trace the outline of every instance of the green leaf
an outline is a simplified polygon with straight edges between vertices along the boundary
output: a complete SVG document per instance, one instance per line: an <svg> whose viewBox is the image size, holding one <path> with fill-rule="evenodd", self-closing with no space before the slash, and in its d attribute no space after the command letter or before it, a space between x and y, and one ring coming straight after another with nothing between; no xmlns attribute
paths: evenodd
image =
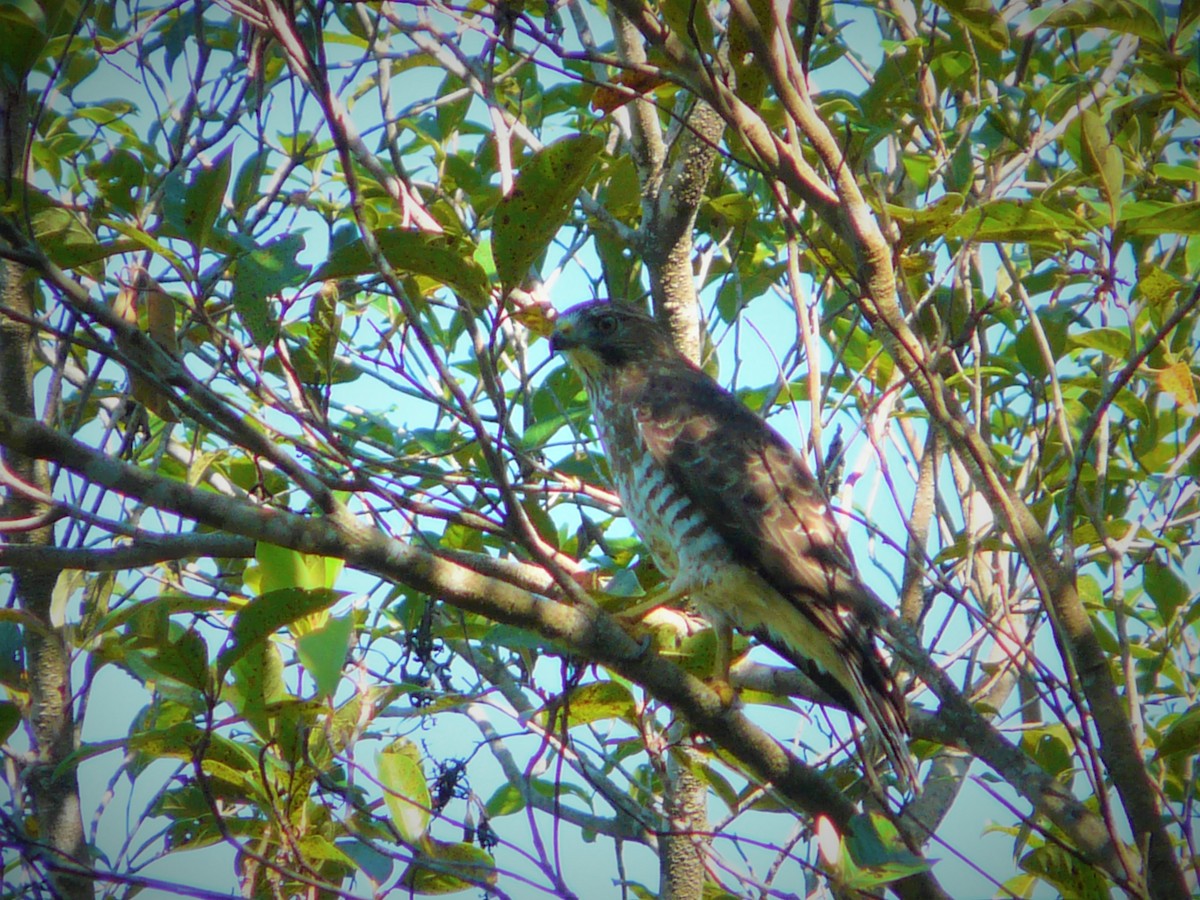
<svg viewBox="0 0 1200 900"><path fill-rule="evenodd" d="M976 38L995 50L1006 50L1009 45L1009 34L1008 29L995 4L990 0L937 0L937 5L949 12L952 17L963 25Z"/></svg>
<svg viewBox="0 0 1200 900"><path fill-rule="evenodd" d="M1061 359L1067 347L1069 328L1075 314L1071 310L1059 307L1042 309L1037 312L1049 351L1051 361ZM1016 338L1014 348L1017 359L1025 370L1036 379L1043 379L1049 377L1050 371L1040 343L1033 327L1026 325L1021 329Z"/></svg>
<svg viewBox="0 0 1200 900"><path fill-rule="evenodd" d="M1143 585L1147 593L1154 602L1164 624L1170 622L1178 608L1190 600L1191 590L1182 578L1170 567L1160 564L1155 556L1145 562L1142 573Z"/></svg>
<svg viewBox="0 0 1200 900"><path fill-rule="evenodd" d="M709 16L707 5L689 0L662 0L658 5L662 17L672 33L686 46L702 57L713 53L713 26Z"/></svg>
<svg viewBox="0 0 1200 900"><path fill-rule="evenodd" d="M231 172L232 150L226 150L210 165L202 165L187 182L180 173L167 178L163 196L163 215L166 222L175 230L191 242L197 253L208 246L208 239L222 207Z"/></svg>
<svg viewBox="0 0 1200 900"><path fill-rule="evenodd" d="M128 242L101 244L88 226L72 212L58 207L49 207L32 215L31 222L36 243L55 264L64 269L81 269L97 280L103 280L103 267L92 265L112 255L130 249L132 245Z"/></svg>
<svg viewBox="0 0 1200 900"><path fill-rule="evenodd" d="M333 862L352 870L356 867L355 862L338 847L320 835L314 834L307 834L300 838L296 843L304 858L308 860L327 862Z"/></svg>
<svg viewBox="0 0 1200 900"><path fill-rule="evenodd" d="M1185 203L1175 203L1163 201L1142 200L1123 204L1120 219L1129 234L1149 236L1167 234L1200 234L1200 201L1193 201Z"/></svg>
<svg viewBox="0 0 1200 900"><path fill-rule="evenodd" d="M421 855L407 867L399 882L402 887L416 894L427 895L438 895L455 893L476 888L481 885L491 885L496 883L497 875L494 858L481 848L469 843L453 843L436 840L427 840L423 845Z"/></svg>
<svg viewBox="0 0 1200 900"><path fill-rule="evenodd" d="M231 631L231 644L220 653L217 663L220 678L253 647L266 639L280 629L308 615L328 608L344 594L327 589L307 590L289 588L266 593L254 599L240 610L236 616Z"/></svg>
<svg viewBox="0 0 1200 900"><path fill-rule="evenodd" d="M1161 47L1165 44L1162 28L1149 9L1134 0L1071 0L1064 4L1053 4L1031 14L1027 23L1020 28L1018 32L1023 38L1038 28L1063 28L1075 30L1099 29L1136 35Z"/></svg>
<svg viewBox="0 0 1200 900"><path fill-rule="evenodd" d="M424 836L431 817L431 799L427 783L421 767L418 749L408 740L398 739L380 753L377 762L378 778L385 791L384 799L393 823L403 840L410 845L417 845Z"/></svg>
<svg viewBox="0 0 1200 900"><path fill-rule="evenodd" d="M1021 868L1045 881L1058 890L1059 896L1067 900L1080 900L1110 896L1110 885L1098 868L1079 859L1069 848L1057 845L1044 845L1028 852L1019 861Z"/></svg>
<svg viewBox="0 0 1200 900"><path fill-rule="evenodd" d="M1114 144L1108 129L1095 109L1088 108L1081 114L1081 133L1082 169L1085 174L1097 177L1102 194L1111 211L1110 221L1114 226L1119 216L1124 175L1124 162L1120 149Z"/></svg>
<svg viewBox="0 0 1200 900"><path fill-rule="evenodd" d="M13 89L22 84L32 70L47 42L47 21L40 4L33 0L5 0L0 6L0 85L8 89Z"/></svg>
<svg viewBox="0 0 1200 900"><path fill-rule="evenodd" d="M753 199L740 192L724 194L707 201L704 206L712 214L718 216L732 224L744 224L753 220L758 212L757 207Z"/></svg>
<svg viewBox="0 0 1200 900"><path fill-rule="evenodd" d="M1166 180L1188 183L1200 181L1200 168L1193 165L1175 165L1163 163L1157 163L1152 168L1153 173L1156 177ZM1200 4L1196 7L1200 11Z"/></svg>
<svg viewBox="0 0 1200 900"><path fill-rule="evenodd" d="M316 684L317 695L322 698L332 697L340 681L354 627L354 616L350 615L332 618L323 626L296 639L297 651L300 661Z"/></svg>
<svg viewBox="0 0 1200 900"><path fill-rule="evenodd" d="M332 281L323 284L321 289L316 292L312 298L307 326L308 344L308 353L318 366L320 375L328 377L334 370L341 332L342 317L339 311L339 290L336 282ZM325 377L315 382L319 384L326 383ZM305 383L315 383L310 380Z"/></svg>
<svg viewBox="0 0 1200 900"><path fill-rule="evenodd" d="M1067 742L1065 730L1060 726L1051 725L1044 729L1037 729L1025 732L1021 739L1021 744L1030 757L1035 760L1042 769L1052 776L1058 776L1064 772L1069 773L1073 764L1071 752Z"/></svg>
<svg viewBox="0 0 1200 900"><path fill-rule="evenodd" d="M1015 200L1001 199L965 211L946 233L947 238L1001 243L1016 242L1061 248L1063 242L1068 235L1082 230L1082 226L1076 220L1052 210L1038 200Z"/></svg>
<svg viewBox="0 0 1200 900"><path fill-rule="evenodd" d="M594 162L604 143L600 136L580 134L560 139L532 155L522 166L511 191L499 203L493 217L493 252L503 289L507 292L520 283L533 263L541 256L569 215L575 199L591 171Z"/></svg>
<svg viewBox="0 0 1200 900"><path fill-rule="evenodd" d="M197 632L189 629L175 641L160 646L156 652L149 654L145 657L148 664L154 671L202 692L208 691L211 686L207 644Z"/></svg>
<svg viewBox="0 0 1200 900"><path fill-rule="evenodd" d="M0 744L4 744L9 739L19 726L21 722L21 715L20 708L13 702L6 700L0 700Z"/></svg>
<svg viewBox="0 0 1200 900"><path fill-rule="evenodd" d="M234 264L232 302L242 321L258 347L266 347L273 343L279 331L279 320L268 300L286 288L300 285L308 277L309 268L295 261L304 247L304 238L297 234L289 234L241 255Z"/></svg>
<svg viewBox="0 0 1200 900"><path fill-rule="evenodd" d="M376 883L382 883L389 878L393 870L393 863L392 859L362 840L345 839L338 842L336 846L348 857L353 860L354 864Z"/></svg>
<svg viewBox="0 0 1200 900"><path fill-rule="evenodd" d="M344 561L335 558L308 554L260 541L256 545L255 554L256 566L246 570L244 578L248 588L259 594L294 588L304 590L332 589L344 566Z"/></svg>
<svg viewBox="0 0 1200 900"><path fill-rule="evenodd" d="M1160 309L1164 308L1182 288L1183 284L1177 277L1159 267L1146 262L1138 267L1137 289L1143 298L1154 307Z"/></svg>
<svg viewBox="0 0 1200 900"><path fill-rule="evenodd" d="M1193 755L1200 751L1200 705L1195 705L1182 714L1171 725L1159 743L1157 755L1163 757L1184 753Z"/></svg>
<svg viewBox="0 0 1200 900"><path fill-rule="evenodd" d="M569 725L573 727L605 719L621 719L632 723L635 719L636 705L633 697L628 688L616 681L600 681L583 685L572 690L565 700L569 714ZM558 707L558 703L551 703L546 708Z"/></svg>
<svg viewBox="0 0 1200 900"><path fill-rule="evenodd" d="M228 693L236 710L255 730L263 741L273 738L270 708L282 700L285 694L283 679L283 659L276 644L261 640L249 646L232 667L234 691Z"/></svg>
<svg viewBox="0 0 1200 900"><path fill-rule="evenodd" d="M146 177L145 168L139 156L123 148L118 148L107 156L89 163L86 168L87 174L96 181L97 187L109 203L124 213L136 215L140 199L140 192Z"/></svg>
<svg viewBox="0 0 1200 900"><path fill-rule="evenodd" d="M397 271L425 277L456 290L475 310L487 307L489 299L487 275L482 266L472 258L473 246L454 246L446 236L398 228L392 228L372 233L390 267ZM374 272L376 268L364 244L358 239L334 250L324 265L320 266L313 276L314 281L351 278Z"/></svg>
<svg viewBox="0 0 1200 900"><path fill-rule="evenodd" d="M852 818L849 831L843 840L848 853L842 855L841 861L844 869L842 881L845 886L858 891L870 891L910 875L928 870L931 864L908 850L893 824L880 814L859 813Z"/></svg>
<svg viewBox="0 0 1200 900"><path fill-rule="evenodd" d="M270 156L270 150L262 149L250 154L240 168L234 180L234 186L232 194L232 201L235 209L241 212L246 211L260 196L259 185Z"/></svg>
<svg viewBox="0 0 1200 900"><path fill-rule="evenodd" d="M497 789L487 802L486 809L489 817L509 815L525 808L525 802L521 791L516 785L506 784ZM575 796L590 808L593 804L593 799L591 794L578 786L567 782L558 782L539 779L531 779L527 783L530 790L547 798L555 798L565 794Z"/></svg>
<svg viewBox="0 0 1200 900"><path fill-rule="evenodd" d="M506 782L499 787L488 800L485 806L488 816L492 818L508 815L518 812L525 808L526 804L521 791L516 785Z"/></svg>
<svg viewBox="0 0 1200 900"><path fill-rule="evenodd" d="M22 685L25 676L24 663L24 649L25 643L21 628L16 622L0 619L0 684L16 687Z"/></svg>
<svg viewBox="0 0 1200 900"><path fill-rule="evenodd" d="M1110 328L1096 328L1076 334L1069 334L1067 342L1068 349L1085 348L1098 350L1108 355L1122 359L1127 357L1130 347L1130 339L1128 333L1120 329Z"/></svg>

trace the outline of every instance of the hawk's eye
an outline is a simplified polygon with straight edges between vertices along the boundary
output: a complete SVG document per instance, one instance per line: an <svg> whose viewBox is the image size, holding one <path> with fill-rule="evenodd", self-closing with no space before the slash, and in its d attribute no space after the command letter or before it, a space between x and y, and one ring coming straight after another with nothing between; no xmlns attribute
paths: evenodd
<svg viewBox="0 0 1200 900"><path fill-rule="evenodd" d="M616 316L609 314L603 314L596 321L596 327L599 334L603 336L607 336L612 334L617 330L618 322Z"/></svg>

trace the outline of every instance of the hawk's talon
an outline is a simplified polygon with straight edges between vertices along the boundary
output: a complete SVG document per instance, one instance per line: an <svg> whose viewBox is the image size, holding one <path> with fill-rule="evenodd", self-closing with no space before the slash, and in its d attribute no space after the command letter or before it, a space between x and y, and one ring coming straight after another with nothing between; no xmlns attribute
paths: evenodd
<svg viewBox="0 0 1200 900"><path fill-rule="evenodd" d="M635 660L640 660L650 652L653 642L649 634L644 634L639 637L635 638L638 648L632 659ZM634 637L632 634L630 637Z"/></svg>

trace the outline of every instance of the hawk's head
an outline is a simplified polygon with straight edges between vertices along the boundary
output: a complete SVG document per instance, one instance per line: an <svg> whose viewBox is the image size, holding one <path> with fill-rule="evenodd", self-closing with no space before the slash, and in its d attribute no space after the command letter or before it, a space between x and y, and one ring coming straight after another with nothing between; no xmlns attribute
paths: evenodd
<svg viewBox="0 0 1200 900"><path fill-rule="evenodd" d="M551 352L563 352L571 364L585 376L593 377L618 370L628 365L672 358L677 355L667 330L651 316L629 305L602 301L593 301L574 306L558 316L551 339Z"/></svg>

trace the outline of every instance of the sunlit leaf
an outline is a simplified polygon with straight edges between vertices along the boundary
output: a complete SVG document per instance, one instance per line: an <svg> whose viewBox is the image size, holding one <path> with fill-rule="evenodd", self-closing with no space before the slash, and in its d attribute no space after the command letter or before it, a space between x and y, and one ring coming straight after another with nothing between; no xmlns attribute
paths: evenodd
<svg viewBox="0 0 1200 900"><path fill-rule="evenodd" d="M616 718L634 722L636 707L633 696L626 686L614 681L599 681L577 687L558 701L549 704L543 715L552 711L557 715L567 711L570 727L588 724L599 720Z"/></svg>
<svg viewBox="0 0 1200 900"><path fill-rule="evenodd" d="M1068 346L1074 347L1094 349L1118 358L1125 358L1130 348L1130 341L1128 333L1119 329L1111 328L1097 328L1068 335Z"/></svg>
<svg viewBox="0 0 1200 900"><path fill-rule="evenodd" d="M225 691L224 696L230 698L238 712L255 730L262 740L270 740L272 736L271 720L273 716L272 707L285 697L285 689L283 679L284 663L279 648L273 642L263 640L249 645L232 666L234 691Z"/></svg>
<svg viewBox="0 0 1200 900"><path fill-rule="evenodd" d="M197 632L189 629L173 642L160 646L156 652L147 657L148 662L155 671L188 686L203 692L209 690L211 683L211 675L208 664L208 650L206 642Z"/></svg>
<svg viewBox="0 0 1200 900"><path fill-rule="evenodd" d="M444 236L405 229L393 228L375 232L373 236L389 265L400 273L410 273L423 276L450 287L464 297L473 308L482 309L488 304L488 279L483 269L471 256L472 248L468 246L456 247ZM375 266L362 240L355 241L335 249L313 275L314 282L356 277L373 272Z"/></svg>
<svg viewBox="0 0 1200 900"><path fill-rule="evenodd" d="M1195 378L1188 363L1181 361L1162 368L1156 372L1156 380L1160 388L1173 396L1178 404L1188 410L1194 410L1197 405L1197 394L1195 386Z"/></svg>
<svg viewBox="0 0 1200 900"><path fill-rule="evenodd" d="M402 739L394 742L382 751L377 758L379 779L385 792L384 799L393 823L403 840L414 846L423 838L431 816L431 800L428 784L422 771L419 754L412 743Z"/></svg>
<svg viewBox="0 0 1200 900"><path fill-rule="evenodd" d="M423 844L421 855L407 868L401 877L400 884L404 889L418 895L438 895L456 893L496 883L498 874L492 856L483 849L468 843L453 843L436 840L429 840Z"/></svg>
<svg viewBox="0 0 1200 900"><path fill-rule="evenodd" d="M597 155L603 147L604 139L596 135L578 134L561 139L545 147L524 162L511 190L501 201L493 215L493 250L498 272L505 292L520 284L530 267L543 253L570 213L575 199L590 173Z"/></svg>
<svg viewBox="0 0 1200 900"><path fill-rule="evenodd" d="M332 697L340 681L354 627L354 619L352 615L333 617L322 627L297 638L297 651L301 662L316 684L317 696L324 698Z"/></svg>
<svg viewBox="0 0 1200 900"><path fill-rule="evenodd" d="M332 589L344 566L344 560L305 553L260 541L256 543L255 553L256 567L247 569L245 579L247 586L257 593L264 594L290 588L305 590Z"/></svg>
<svg viewBox="0 0 1200 900"><path fill-rule="evenodd" d="M232 627L229 645L218 656L218 671L223 674L254 646L264 641L278 630L306 616L326 609L338 600L344 594L326 589L305 590L296 588L287 588L266 593L252 600L237 613Z"/></svg>
<svg viewBox="0 0 1200 900"><path fill-rule="evenodd" d="M1038 28L1065 28L1077 30L1100 29L1135 35L1160 46L1165 43L1162 29L1149 9L1135 0L1069 0L1069 2L1046 6L1029 17L1028 23L1021 27L1020 32L1023 37Z"/></svg>

